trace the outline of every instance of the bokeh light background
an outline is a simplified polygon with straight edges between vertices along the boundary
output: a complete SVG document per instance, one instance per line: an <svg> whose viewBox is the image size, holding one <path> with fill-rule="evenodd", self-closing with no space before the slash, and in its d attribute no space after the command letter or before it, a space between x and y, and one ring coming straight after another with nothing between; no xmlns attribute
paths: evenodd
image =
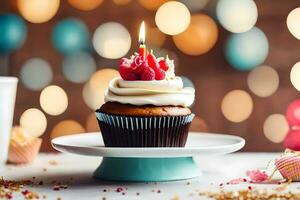
<svg viewBox="0 0 300 200"><path fill-rule="evenodd" d="M243 0L219 0L200 0L177 1L166 5L157 14L156 11L168 0L115 0L111 1L93 0L80 1L76 0L36 0L32 1L20 0L11 0L0 3L0 75L14 75L20 78L16 103L14 122L30 130L37 136L43 134L43 151L51 151L50 138L65 134L81 133L87 131L97 131L98 127L93 111L103 103L103 94L110 78L117 76L118 58L129 55L138 50L138 31L141 21L145 19L147 32L146 41L147 47L153 49L155 54L161 56L168 54L170 58L175 60L177 74L183 77L184 85L196 87L196 101L192 108L197 117L191 130L202 130L242 136L248 141L244 150L257 151L275 151L290 146L284 139L293 140L300 134L298 123L300 103L296 102L287 109L291 102L300 97L300 41L296 38L300 38L300 8L300 3L296 0L279 1L265 0L261 1ZM11 16L13 33L7 31L8 24L1 16ZM176 24L176 12L180 14L181 21Z"/></svg>

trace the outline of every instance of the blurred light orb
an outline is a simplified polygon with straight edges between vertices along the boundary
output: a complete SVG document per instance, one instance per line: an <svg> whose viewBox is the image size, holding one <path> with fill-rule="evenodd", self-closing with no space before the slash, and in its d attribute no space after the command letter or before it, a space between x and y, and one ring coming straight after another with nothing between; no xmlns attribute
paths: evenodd
<svg viewBox="0 0 300 200"><path fill-rule="evenodd" d="M300 7L294 9L288 14L287 21L287 25L288 29L292 35L296 38L300 40L300 26L299 22L300 18Z"/></svg>
<svg viewBox="0 0 300 200"><path fill-rule="evenodd" d="M104 0L68 0L69 4L73 6L74 8L85 11L88 11L92 10L96 8L102 4Z"/></svg>
<svg viewBox="0 0 300 200"><path fill-rule="evenodd" d="M295 100L288 105L286 113L286 117L288 122L291 126L300 125L300 99L297 99Z"/></svg>
<svg viewBox="0 0 300 200"><path fill-rule="evenodd" d="M152 45L158 47L164 46L163 45L166 39L166 35L159 30L158 28L154 27L155 28L151 28L147 29L146 42L147 44Z"/></svg>
<svg viewBox="0 0 300 200"><path fill-rule="evenodd" d="M289 126L286 119L284 115L280 114L273 114L269 116L268 116L264 122L263 129L264 134L267 139L274 143L279 143L283 141L287 134L289 130Z"/></svg>
<svg viewBox="0 0 300 200"><path fill-rule="evenodd" d="M180 76L181 80L182 78L183 86L186 87L190 87L195 88L194 84L193 83L190 79L185 76Z"/></svg>
<svg viewBox="0 0 300 200"><path fill-rule="evenodd" d="M70 135L75 134L84 133L85 131L84 127L78 122L74 120L63 120L54 126L50 134L50 138L52 139L61 136Z"/></svg>
<svg viewBox="0 0 300 200"><path fill-rule="evenodd" d="M56 24L52 32L52 42L56 50L62 54L68 55L69 54L85 51L89 48L90 42L89 43L90 38L87 26L81 20L74 18L66 18Z"/></svg>
<svg viewBox="0 0 300 200"><path fill-rule="evenodd" d="M277 72L272 67L266 66L261 66L254 69L249 73L247 81L249 89L255 94L260 97L266 97L270 96L275 93L279 86L279 76Z"/></svg>
<svg viewBox="0 0 300 200"><path fill-rule="evenodd" d="M296 129L298 130L290 130L285 139L284 140L284 145L283 143L284 148L286 148L296 151L300 151L300 129Z"/></svg>
<svg viewBox="0 0 300 200"><path fill-rule="evenodd" d="M173 36L173 40L178 49L184 53L189 55L193 55L194 56L203 54L209 51L216 43L218 36L218 29L216 24L212 18L204 14L197 14L192 16L190 25L189 26L184 32Z"/></svg>
<svg viewBox="0 0 300 200"><path fill-rule="evenodd" d="M90 109L95 110L99 108L103 103L104 105L104 94L107 88L108 88L109 81L116 77L119 77L119 73L118 71L114 69L106 68L107 69L103 69L99 70L93 74L89 81L84 85L82 93L84 101Z"/></svg>
<svg viewBox="0 0 300 200"><path fill-rule="evenodd" d="M21 81L26 88L33 90L40 90L42 89L51 83L53 76L52 68L51 67L49 63L45 60L41 58L29 58L23 65L21 69L20 74Z"/></svg>
<svg viewBox="0 0 300 200"><path fill-rule="evenodd" d="M43 112L36 108L30 108L23 112L20 118L19 122L21 127L27 131L28 131L29 134L34 137L40 137L45 131L47 127L47 121L46 117Z"/></svg>
<svg viewBox="0 0 300 200"><path fill-rule="evenodd" d="M96 118L95 112L92 112L88 117L86 123L86 131L89 132L98 132L100 131L97 119Z"/></svg>
<svg viewBox="0 0 300 200"><path fill-rule="evenodd" d="M93 45L97 53L101 56L105 58L112 59L116 59L121 57L125 55L129 50L131 46L131 37L128 31L124 26L119 23L115 22L108 22L99 26L96 30L93 36Z"/></svg>
<svg viewBox="0 0 300 200"><path fill-rule="evenodd" d="M262 64L265 60L268 55L269 47L268 39L264 33L259 28L255 27L249 31L244 33L236 34L232 34L228 39L225 45L225 56L228 62L235 68L242 71L250 70L255 67Z"/></svg>
<svg viewBox="0 0 300 200"><path fill-rule="evenodd" d="M0 14L0 36L1 34L0 41L0 55L6 55L11 53L18 49L24 44L27 34L27 28L23 19L20 17L14 14L8 13L4 13Z"/></svg>
<svg viewBox="0 0 300 200"><path fill-rule="evenodd" d="M190 23L191 17L190 13L187 7L183 4L179 2L175 1L169 1L160 6L155 15L155 22L158 28L164 33L170 35L176 35L181 33L187 29ZM148 1L151 2L153 1Z"/></svg>
<svg viewBox="0 0 300 200"><path fill-rule="evenodd" d="M57 12L59 8L60 2L60 0L17 0L17 3L20 14L28 21L32 23L43 23L49 21Z"/></svg>
<svg viewBox="0 0 300 200"><path fill-rule="evenodd" d="M296 90L300 91L300 62L297 62L292 68L290 72L290 80L292 84L295 88Z"/></svg>
<svg viewBox="0 0 300 200"><path fill-rule="evenodd" d="M157 10L160 6L170 0L149 0L151 1L147 0L138 0L138 1L140 4L141 5L146 9L153 11Z"/></svg>
<svg viewBox="0 0 300 200"><path fill-rule="evenodd" d="M253 101L251 97L246 91L242 90L233 90L229 92L224 96L224 97L221 104L221 109L223 114L226 119L232 122L237 122L235 123L241 122L249 118L253 110Z"/></svg>
<svg viewBox="0 0 300 200"><path fill-rule="evenodd" d="M234 33L242 33L247 31L251 29L255 24L257 20L258 16L257 6L253 0L219 0L216 7L216 11L217 17L222 26L227 30Z"/></svg>
<svg viewBox="0 0 300 200"><path fill-rule="evenodd" d="M68 98L66 93L61 87L54 85L50 85L43 89L40 95L40 105L45 112L50 115L56 116L61 114L67 109L68 105Z"/></svg>
<svg viewBox="0 0 300 200"><path fill-rule="evenodd" d="M130 0L113 0L114 3L119 6L123 6L128 4L132 1Z"/></svg>
<svg viewBox="0 0 300 200"><path fill-rule="evenodd" d="M76 53L65 57L63 61L63 65L62 70L63 68L63 73L67 80L74 83L81 83L86 82L95 71L96 69L96 64L93 58L93 57L86 53L80 52L82 53Z"/></svg>
<svg viewBox="0 0 300 200"><path fill-rule="evenodd" d="M208 4L209 0L180 0L180 2L184 3L191 12L194 12L199 11L203 9Z"/></svg>

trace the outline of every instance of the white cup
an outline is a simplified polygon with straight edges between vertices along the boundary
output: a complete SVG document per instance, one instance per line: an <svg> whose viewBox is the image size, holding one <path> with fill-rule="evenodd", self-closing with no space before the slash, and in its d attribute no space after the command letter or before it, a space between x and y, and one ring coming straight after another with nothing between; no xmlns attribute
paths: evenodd
<svg viewBox="0 0 300 200"><path fill-rule="evenodd" d="M5 164L7 160L9 144L10 136L12 125L14 111L16 94L18 80L16 77L0 76L0 165Z"/></svg>

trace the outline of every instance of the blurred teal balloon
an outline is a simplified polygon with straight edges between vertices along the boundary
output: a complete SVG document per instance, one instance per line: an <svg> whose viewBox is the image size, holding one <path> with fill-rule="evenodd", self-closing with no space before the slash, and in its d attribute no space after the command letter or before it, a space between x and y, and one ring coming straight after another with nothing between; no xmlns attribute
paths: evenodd
<svg viewBox="0 0 300 200"><path fill-rule="evenodd" d="M23 45L27 35L27 28L23 19L20 17L14 14L8 13L2 13L4 14L0 14L0 55L5 55L13 52L19 48Z"/></svg>
<svg viewBox="0 0 300 200"><path fill-rule="evenodd" d="M257 66L262 64L265 60L268 54L269 49L269 45L268 40L265 34L257 27L253 27L252 29L244 33L233 34L229 36L225 46L225 56L228 62L235 68L239 70L245 71L250 70Z"/></svg>
<svg viewBox="0 0 300 200"><path fill-rule="evenodd" d="M82 53L76 53L65 57L63 61L63 73L67 80L74 83L82 83L87 81L96 70L96 64L93 58L93 57L86 53L80 52Z"/></svg>
<svg viewBox="0 0 300 200"><path fill-rule="evenodd" d="M180 76L182 80L184 88L185 87L190 87L195 88L195 87L192 81L188 78L184 76Z"/></svg>
<svg viewBox="0 0 300 200"><path fill-rule="evenodd" d="M82 21L75 18L68 18L63 20L56 24L52 33L52 41L55 48L62 54L67 55L75 53L89 50L90 44L90 39L88 29L86 25Z"/></svg>

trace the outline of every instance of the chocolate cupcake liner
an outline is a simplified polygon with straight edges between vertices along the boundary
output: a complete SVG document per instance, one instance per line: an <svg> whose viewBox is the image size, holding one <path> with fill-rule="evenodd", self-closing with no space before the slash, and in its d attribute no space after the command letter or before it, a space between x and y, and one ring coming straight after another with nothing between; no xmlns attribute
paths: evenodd
<svg viewBox="0 0 300 200"><path fill-rule="evenodd" d="M194 116L194 114L187 115L183 116L165 116L143 117L127 116L113 115L100 112L96 112L97 117L102 134L105 146L110 147L184 147L187 139L188 134L188 130Z"/></svg>

